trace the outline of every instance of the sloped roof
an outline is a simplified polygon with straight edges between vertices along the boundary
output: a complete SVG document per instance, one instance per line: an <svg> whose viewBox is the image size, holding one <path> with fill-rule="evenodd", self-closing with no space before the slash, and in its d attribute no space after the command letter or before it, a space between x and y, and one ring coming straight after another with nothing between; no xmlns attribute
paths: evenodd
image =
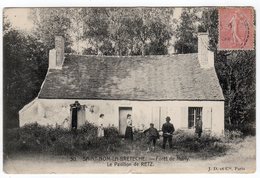
<svg viewBox="0 0 260 178"><path fill-rule="evenodd" d="M216 74L215 69L202 69L199 64L196 54L180 54L182 55L164 56L131 56L127 57L105 56L92 56L66 55L62 70L50 69L48 72L45 81L39 94L39 98L68 99L93 99L116 100L224 100L221 88Z"/></svg>

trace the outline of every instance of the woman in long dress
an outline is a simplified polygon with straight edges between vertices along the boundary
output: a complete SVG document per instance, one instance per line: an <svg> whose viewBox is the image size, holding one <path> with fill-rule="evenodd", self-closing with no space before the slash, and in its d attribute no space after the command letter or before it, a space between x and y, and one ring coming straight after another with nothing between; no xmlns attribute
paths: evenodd
<svg viewBox="0 0 260 178"><path fill-rule="evenodd" d="M98 135L96 136L100 137L104 137L104 114L100 114L100 116L98 120Z"/></svg>
<svg viewBox="0 0 260 178"><path fill-rule="evenodd" d="M127 125L125 133L125 139L131 140L132 141L133 140L133 136L132 123L131 115L129 114L127 114L127 118L126 122L127 120Z"/></svg>

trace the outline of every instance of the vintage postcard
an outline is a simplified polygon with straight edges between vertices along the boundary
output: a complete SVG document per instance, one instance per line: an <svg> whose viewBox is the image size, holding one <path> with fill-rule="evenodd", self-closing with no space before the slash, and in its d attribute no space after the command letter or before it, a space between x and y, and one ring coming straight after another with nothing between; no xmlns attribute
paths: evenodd
<svg viewBox="0 0 260 178"><path fill-rule="evenodd" d="M256 169L256 63L255 36L255 11L253 7L115 7L42 8L5 8L3 15L3 91L4 103L3 128L4 133L3 150L3 169L7 174L38 173L209 173L254 173Z"/></svg>

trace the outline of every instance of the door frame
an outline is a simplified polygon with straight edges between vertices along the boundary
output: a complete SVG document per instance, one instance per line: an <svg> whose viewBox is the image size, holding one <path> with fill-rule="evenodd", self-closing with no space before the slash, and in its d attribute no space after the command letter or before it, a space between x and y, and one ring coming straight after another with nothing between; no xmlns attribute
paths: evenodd
<svg viewBox="0 0 260 178"><path fill-rule="evenodd" d="M133 118L133 107L128 105L129 106L119 106L117 107L118 115L118 130L120 135L121 135L120 132L120 109L123 108L128 108L129 109L130 107L131 111L131 115ZM133 123L133 120L132 121Z"/></svg>

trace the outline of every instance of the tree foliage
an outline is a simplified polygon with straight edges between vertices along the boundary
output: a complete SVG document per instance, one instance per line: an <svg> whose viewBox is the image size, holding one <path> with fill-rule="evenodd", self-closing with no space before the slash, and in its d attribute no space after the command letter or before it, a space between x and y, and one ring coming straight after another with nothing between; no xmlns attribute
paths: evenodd
<svg viewBox="0 0 260 178"><path fill-rule="evenodd" d="M208 8L202 13L201 24L200 28L209 32L210 42L210 46L211 50L215 51L215 66L222 89L224 94L225 100L225 115L226 127L232 129L238 129L243 131L246 133L252 132L255 125L255 114L256 92L255 73L256 75L255 51L217 51L218 39L218 13L217 9L213 8Z"/></svg>
<svg viewBox="0 0 260 178"><path fill-rule="evenodd" d="M47 69L47 57L48 51L45 45L41 42L37 40L37 37L30 35L15 29L11 26L7 19L5 19L4 24L3 51L4 87L3 89L4 93L4 125L7 127L13 127L18 125L18 111L26 104L36 97L39 91L41 85L46 73Z"/></svg>
<svg viewBox="0 0 260 178"><path fill-rule="evenodd" d="M90 42L98 52L97 53L113 55L138 55L161 54L167 54L168 41L170 40L172 33L172 29L170 25L170 18L174 10L165 8L166 9L150 8L93 8L91 9L84 9L84 37L90 41Z"/></svg>
<svg viewBox="0 0 260 178"><path fill-rule="evenodd" d="M179 53L183 54L186 53L192 53L197 52L197 26L196 22L198 22L197 10L194 8L184 8L182 12L179 20L179 24L177 25L176 34L176 41L174 45L176 52Z"/></svg>
<svg viewBox="0 0 260 178"><path fill-rule="evenodd" d="M94 54L111 55L132 55L163 54L167 54L168 43L172 35L172 28L174 20L172 19L173 9L171 8L91 8L37 8L31 11L31 17L33 20L35 27L35 33L40 40L51 49L54 47L54 35L60 35L65 37L66 45L66 52L71 52L72 42L76 47L76 52L79 53L80 49L80 43L84 42L91 45L85 47L83 50L85 54L91 49L90 51L92 55L95 50Z"/></svg>
<svg viewBox="0 0 260 178"><path fill-rule="evenodd" d="M218 38L218 13L217 9L213 8L205 8L202 12L202 16L200 20L200 24L198 27L198 31L201 32L208 32L209 34L209 47L211 51L217 52Z"/></svg>
<svg viewBox="0 0 260 178"><path fill-rule="evenodd" d="M33 20L34 26L34 35L49 49L55 48L54 47L54 42L55 36L63 36L65 39L65 52L71 52L71 36L69 33L69 29L71 29L71 26L70 9L64 8L36 8L31 10L31 19Z"/></svg>

